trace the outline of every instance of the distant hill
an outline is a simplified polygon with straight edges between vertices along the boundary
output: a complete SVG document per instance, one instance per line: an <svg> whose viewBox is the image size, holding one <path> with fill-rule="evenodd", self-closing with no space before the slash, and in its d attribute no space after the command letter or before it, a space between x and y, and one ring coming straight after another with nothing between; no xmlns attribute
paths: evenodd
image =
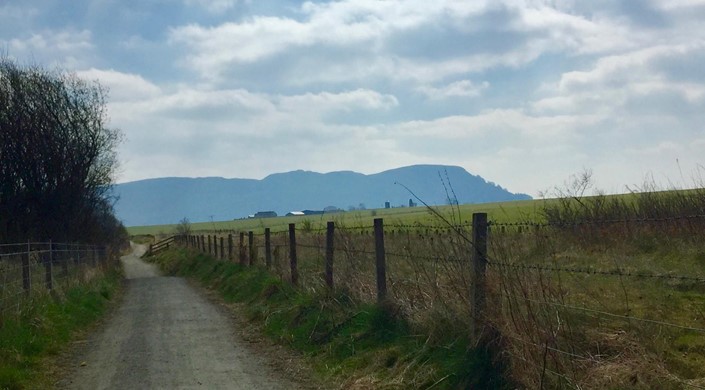
<svg viewBox="0 0 705 390"><path fill-rule="evenodd" d="M324 174L302 170L273 174L261 180L247 179L228 179L217 177L195 178L161 178L136 181L116 185L114 190L119 199L116 205L116 213L126 226L135 226L178 223L184 216L193 222L226 220L246 217L259 211L275 211L281 216L291 211L308 210L319 210L332 205L347 211L350 207L383 208L386 202L390 202L392 207L407 206L410 198L419 203L400 183L429 205L448 204L449 200L441 180L451 183L459 204L531 199L527 194L514 194L497 185L456 166L430 165L415 165L367 175L349 171L333 172Z"/></svg>

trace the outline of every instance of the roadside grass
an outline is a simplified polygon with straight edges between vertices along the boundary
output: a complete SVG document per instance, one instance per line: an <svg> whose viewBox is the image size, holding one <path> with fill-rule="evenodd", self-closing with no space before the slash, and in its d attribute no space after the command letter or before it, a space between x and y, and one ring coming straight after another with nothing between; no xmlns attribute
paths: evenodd
<svg viewBox="0 0 705 390"><path fill-rule="evenodd" d="M77 332L87 328L103 315L121 287L122 273L118 268L113 268L83 284L76 284L63 291L33 296L21 302L19 312L5 313L0 324L0 389L52 388L53 384L47 376L47 359L57 355Z"/></svg>
<svg viewBox="0 0 705 390"><path fill-rule="evenodd" d="M505 345L510 356L512 378L529 387L556 387L662 389L704 388L705 378L705 247L701 234L705 229L705 190L694 190L628 194L621 197L568 197L543 207L548 225L527 227L520 233L516 227L508 226L504 232L490 236L489 296L495 309L488 317L508 340Z"/></svg>
<svg viewBox="0 0 705 390"><path fill-rule="evenodd" d="M407 320L395 304L375 304L361 303L342 292L333 293L296 289L259 266L245 267L186 249L180 248L165 251L147 259L156 263L168 273L194 278L206 286L219 292L226 301L243 303L249 320L261 325L263 332L271 338L305 354L323 379L346 388L419 388L452 389L461 388L490 389L513 388L505 378L504 365L492 348L473 347L466 336L467 329L448 324L443 331L432 336L422 327Z"/></svg>

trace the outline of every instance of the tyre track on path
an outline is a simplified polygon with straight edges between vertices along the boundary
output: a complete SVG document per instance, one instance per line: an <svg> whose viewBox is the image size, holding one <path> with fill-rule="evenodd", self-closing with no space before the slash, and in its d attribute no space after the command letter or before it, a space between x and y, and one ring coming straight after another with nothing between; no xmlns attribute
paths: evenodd
<svg viewBox="0 0 705 390"><path fill-rule="evenodd" d="M222 389L296 389L302 387L273 368L267 357L260 356L244 346L233 331L235 325L228 315L191 287L184 278L161 276L155 265L146 263L138 257L144 253L144 246L133 245L133 254L121 258L127 280L126 291L120 305L105 326L89 339L84 354L74 362L82 362L67 377L58 383L59 388L82 389L154 389L158 388L179 389L195 388Z"/></svg>

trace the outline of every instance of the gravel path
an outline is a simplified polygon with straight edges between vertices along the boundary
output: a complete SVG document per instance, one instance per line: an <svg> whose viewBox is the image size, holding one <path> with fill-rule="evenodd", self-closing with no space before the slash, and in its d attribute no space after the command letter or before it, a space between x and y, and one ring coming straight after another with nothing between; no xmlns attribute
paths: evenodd
<svg viewBox="0 0 705 390"><path fill-rule="evenodd" d="M297 389L299 385L285 378L262 356L245 347L233 331L234 324L224 310L214 305L193 288L182 278L161 276L155 266L142 261L138 256L144 253L144 247L134 245L134 254L121 258L127 279L127 288L121 305L101 330L87 341L84 355L75 360L77 367L70 377L60 382L58 386L73 389L181 389L192 388L215 389Z"/></svg>

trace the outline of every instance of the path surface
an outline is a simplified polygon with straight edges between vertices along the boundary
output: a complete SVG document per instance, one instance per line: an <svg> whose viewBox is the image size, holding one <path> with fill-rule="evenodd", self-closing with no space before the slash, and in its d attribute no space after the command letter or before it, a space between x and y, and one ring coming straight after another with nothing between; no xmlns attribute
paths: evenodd
<svg viewBox="0 0 705 390"><path fill-rule="evenodd" d="M144 262L138 256L144 253L144 248L135 244L133 254L121 258L128 279L125 295L121 304L105 327L88 341L87 352L77 360L80 365L70 377L59 383L60 387L75 389L166 389L192 388L213 389L296 389L299 385L285 379L268 365L266 359L247 349L233 332L234 325L224 310L214 305L192 288L181 278L161 276L155 266Z"/></svg>

